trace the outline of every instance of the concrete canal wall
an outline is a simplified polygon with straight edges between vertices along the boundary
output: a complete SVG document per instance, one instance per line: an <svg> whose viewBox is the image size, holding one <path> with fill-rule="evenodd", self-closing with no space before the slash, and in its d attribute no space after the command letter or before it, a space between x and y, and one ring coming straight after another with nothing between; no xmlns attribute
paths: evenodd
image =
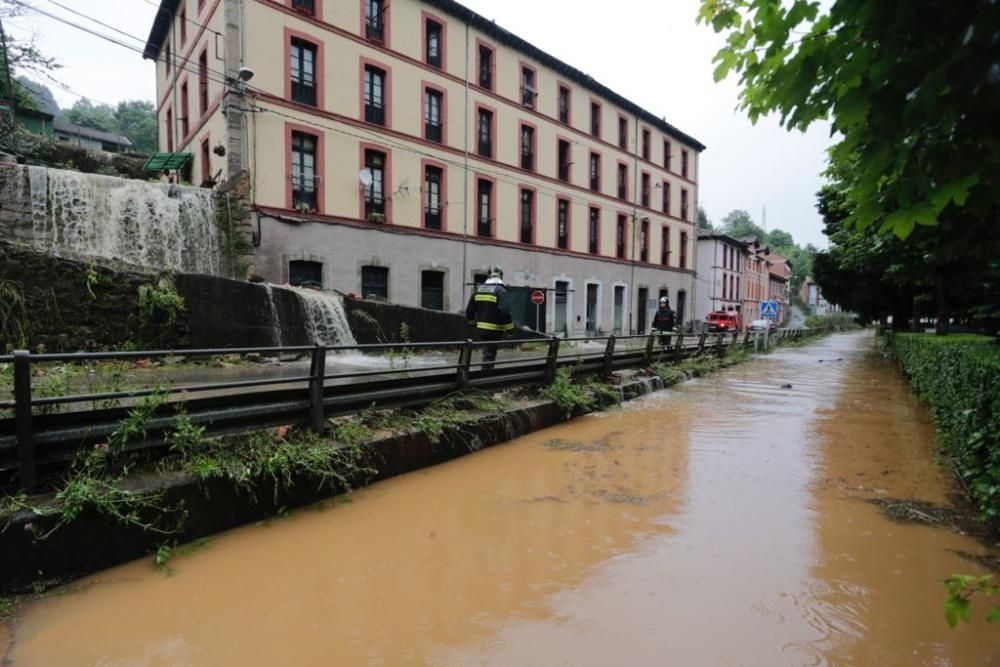
<svg viewBox="0 0 1000 667"><path fill-rule="evenodd" d="M164 542L181 544L278 514L279 510L304 506L346 491L344 485L300 476L287 485L277 484L269 479L256 481L250 489L225 478L200 479L191 474L173 473L132 480L129 489L162 493L162 507L182 507L187 516L181 533L167 535L143 530L90 510L40 541L36 536L47 533L59 519L54 515L40 516L28 510L15 514L0 537L0 594L11 594L30 591L37 581L56 585L152 553ZM386 437L365 444L365 460L360 463L377 471L365 479L350 480L355 487L414 471L472 453L468 442L477 442L482 449L565 421L560 407L550 400L527 401L504 412L454 430L446 430L437 443L419 429ZM659 377L640 377L621 383L622 398L628 400L664 387Z"/></svg>

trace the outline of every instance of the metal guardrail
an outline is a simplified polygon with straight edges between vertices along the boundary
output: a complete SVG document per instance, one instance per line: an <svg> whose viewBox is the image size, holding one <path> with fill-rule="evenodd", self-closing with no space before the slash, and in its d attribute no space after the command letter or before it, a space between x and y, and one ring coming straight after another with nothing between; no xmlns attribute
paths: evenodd
<svg viewBox="0 0 1000 667"><path fill-rule="evenodd" d="M545 345L544 356L497 358L491 370L483 370L483 362L473 362L474 351L492 343L471 340L429 343L396 343L342 346L312 346L42 354L20 350L0 358L0 364L13 363L13 400L0 401L0 410L13 410L13 416L0 419L0 473L16 473L21 487L29 490L36 487L38 466L72 460L80 450L108 440L134 406L97 407L102 403L141 399L156 394L165 394L143 427L142 435L124 444L125 452L161 446L181 413L205 429L206 436L219 436L287 424L303 424L322 432L329 417L363 410L373 405L385 408L427 403L455 391L470 388L492 389L522 384L552 382L559 368L570 367L574 374L610 374L617 369L669 362L704 354L722 354L735 344L750 345L756 333L655 334L501 341L500 346L507 348L524 344ZM51 363L82 363L105 360L208 357L234 354L310 355L310 371L304 375L44 397L32 396L32 365ZM349 352L404 351L447 350L458 351L457 363L336 373L326 372L328 353ZM772 334L777 340L807 336L809 329L781 329ZM583 350L578 346L604 341L603 349ZM78 409L89 401L90 409Z"/></svg>

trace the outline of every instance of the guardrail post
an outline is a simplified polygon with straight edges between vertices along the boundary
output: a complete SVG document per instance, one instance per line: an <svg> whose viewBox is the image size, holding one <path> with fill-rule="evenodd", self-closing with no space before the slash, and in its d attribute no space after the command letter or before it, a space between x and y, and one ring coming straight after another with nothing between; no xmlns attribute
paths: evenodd
<svg viewBox="0 0 1000 667"><path fill-rule="evenodd" d="M318 345L313 348L311 362L309 386L310 422L312 429L320 433L324 432L326 426L323 402L323 392L325 371L326 349L324 345Z"/></svg>
<svg viewBox="0 0 1000 667"><path fill-rule="evenodd" d="M725 332L723 331L718 334L715 347L716 357L723 357L724 342Z"/></svg>
<svg viewBox="0 0 1000 667"><path fill-rule="evenodd" d="M604 356L604 364L603 371L605 377L610 377L613 369L613 360L615 345L615 336L613 334L609 336Z"/></svg>
<svg viewBox="0 0 1000 667"><path fill-rule="evenodd" d="M655 343L656 331L655 329L651 329L646 345L646 349L647 365L653 365L653 352Z"/></svg>
<svg viewBox="0 0 1000 667"><path fill-rule="evenodd" d="M678 333L676 337L676 341L674 345L674 362L679 363L683 358L683 351L684 333Z"/></svg>
<svg viewBox="0 0 1000 667"><path fill-rule="evenodd" d="M698 343L697 354L699 356L703 355L706 340L707 336L707 332L702 332L699 337Z"/></svg>
<svg viewBox="0 0 1000 667"><path fill-rule="evenodd" d="M30 352L25 350L16 350L14 354L14 383L16 431L20 481L23 488L29 491L35 487L37 482L35 447L32 418L32 396L31 383Z"/></svg>
<svg viewBox="0 0 1000 667"><path fill-rule="evenodd" d="M751 334L748 328L745 334L743 344L745 346L749 345Z"/></svg>
<svg viewBox="0 0 1000 667"><path fill-rule="evenodd" d="M546 363L546 381L550 383L555 380L557 367L558 353L560 344L560 340L558 336L554 336L550 339Z"/></svg>
<svg viewBox="0 0 1000 667"><path fill-rule="evenodd" d="M459 356L456 383L458 389L463 389L467 387L469 382L470 368L473 351L473 339L466 339L465 343L462 348Z"/></svg>

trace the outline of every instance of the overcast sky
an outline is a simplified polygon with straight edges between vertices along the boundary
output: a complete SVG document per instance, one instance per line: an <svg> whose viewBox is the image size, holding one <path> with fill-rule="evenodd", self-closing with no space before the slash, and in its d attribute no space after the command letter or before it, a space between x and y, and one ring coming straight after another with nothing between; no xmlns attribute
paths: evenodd
<svg viewBox="0 0 1000 667"><path fill-rule="evenodd" d="M528 0L463 0L464 4L544 50L578 68L707 145L701 161L699 201L715 224L731 209L746 209L759 224L765 207L767 229L780 228L790 232L800 244L826 245L814 198L822 182L826 146L830 145L828 125L816 125L805 134L782 130L774 119L764 119L754 126L737 110L737 84L732 78L716 85L711 61L722 40L709 28L695 23L699 0ZM154 99L155 84L152 64L139 54L32 12L4 21L10 33L21 39L35 32L41 49L64 65L54 76L73 91L69 92L44 79L62 107L70 106L81 94L96 102L114 104L123 99ZM159 0L62 0L58 2L139 38L135 40L76 16L46 0L24 0L31 5L128 42L141 52Z"/></svg>

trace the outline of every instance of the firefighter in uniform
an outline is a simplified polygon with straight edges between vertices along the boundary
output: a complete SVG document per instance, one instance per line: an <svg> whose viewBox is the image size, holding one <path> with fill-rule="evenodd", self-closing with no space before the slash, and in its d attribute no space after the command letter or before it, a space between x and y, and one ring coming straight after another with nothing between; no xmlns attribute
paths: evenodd
<svg viewBox="0 0 1000 667"><path fill-rule="evenodd" d="M503 279L503 270L498 266L492 268L486 282L480 285L470 299L466 312L470 324L474 324L481 340L491 342L483 347L482 356L482 370L491 371L499 348L498 341L514 328L511 313L509 300Z"/></svg>

